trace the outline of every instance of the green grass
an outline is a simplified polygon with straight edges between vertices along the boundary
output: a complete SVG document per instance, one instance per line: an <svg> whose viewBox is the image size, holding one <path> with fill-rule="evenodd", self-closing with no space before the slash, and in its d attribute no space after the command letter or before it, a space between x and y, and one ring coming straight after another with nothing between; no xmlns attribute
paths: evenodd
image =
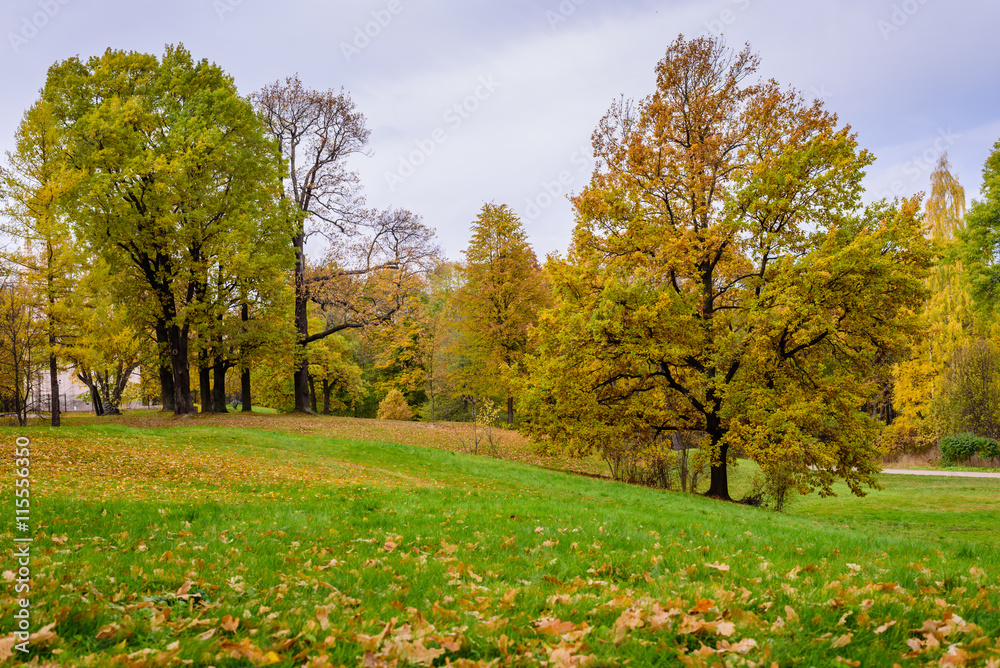
<svg viewBox="0 0 1000 668"><path fill-rule="evenodd" d="M996 516L998 481L971 479L893 479L866 498L798 499L787 515L426 447L402 430L393 443L363 437L364 422L248 416L243 428L233 417L178 421L175 427L147 426L140 420L89 420L62 428L0 429L5 449L22 433L32 439L32 628L53 624L54 635L35 638L34 657L60 665L320 666L357 664L367 654L367 665L540 665L772 665L831 666L840 658L866 666L936 664L952 644L975 666L1000 657L1000 556L991 546L989 515ZM13 517L12 472L3 473L0 514ZM6 582L0 597L0 619L11 620L16 603ZM0 536L5 555L0 572L13 567L13 527Z"/></svg>
<svg viewBox="0 0 1000 668"><path fill-rule="evenodd" d="M790 515L825 523L847 525L853 529L919 539L929 544L956 550L993 549L1000 537L1000 479L898 475L884 475L881 479L884 489L859 498L851 496L844 485L836 485L837 498L823 499L815 496L801 497L794 502L788 511Z"/></svg>

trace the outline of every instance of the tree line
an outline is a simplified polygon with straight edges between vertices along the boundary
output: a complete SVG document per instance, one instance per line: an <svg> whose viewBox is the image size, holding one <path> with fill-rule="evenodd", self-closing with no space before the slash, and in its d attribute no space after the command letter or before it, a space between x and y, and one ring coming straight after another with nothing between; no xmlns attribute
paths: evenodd
<svg viewBox="0 0 1000 668"><path fill-rule="evenodd" d="M386 322L399 310L415 276L438 255L431 230L414 213L366 209L357 176L346 164L351 155L364 152L370 132L347 92L307 90L296 77L274 83L246 99L238 94L233 80L215 64L196 60L181 46L168 46L163 56L110 50L85 62L75 57L51 66L37 103L26 111L2 175L6 232L20 242L4 254L5 303L13 321L4 349L13 353L5 379L5 400L23 424L29 404L31 366L45 351L55 398L57 369L71 363L99 410L115 411L134 369L155 372L161 406L180 415L193 413L192 387L197 385L202 411L225 411L226 373L239 371L244 410L250 410L250 371L263 357L286 357L297 408L309 407L306 346L343 330ZM311 235L325 236L332 252L312 267L304 243ZM317 303L323 323L310 332L307 304ZM59 403L52 403L52 423L59 425Z"/></svg>
<svg viewBox="0 0 1000 668"><path fill-rule="evenodd" d="M227 74L171 46L162 57L111 51L85 64L74 58L53 66L37 103L26 113L2 178L9 229L22 243L2 278L3 399L24 411L24 378L31 364L73 365L94 394L120 403L128 372L140 366L166 409L190 414L195 381L203 410L225 411L226 386L239 388L243 411L255 403L281 409L374 417L385 399L382 414L457 421L500 406L507 422L530 434L541 447L602 456L617 479L694 490L705 475L709 495L729 500L729 467L747 457L783 487L829 494L839 478L857 495L875 484L879 459L892 452L933 447L941 436L967 431L995 437L1000 423L1000 359L996 352L1000 235L1000 142L985 165L982 198L965 211L965 194L942 155L927 196L864 204L862 178L875 158L822 102L758 76L759 58L711 36L673 41L656 68L656 88L646 99L614 102L592 136L596 167L589 185L573 198L575 225L568 252L539 261L515 212L504 204L486 203L473 223L463 261L446 261L419 216L406 210L369 211L348 158L365 154L369 133L347 92L307 90L294 76L241 99ZM327 240L328 252L317 262L305 255L305 243L313 235Z"/></svg>

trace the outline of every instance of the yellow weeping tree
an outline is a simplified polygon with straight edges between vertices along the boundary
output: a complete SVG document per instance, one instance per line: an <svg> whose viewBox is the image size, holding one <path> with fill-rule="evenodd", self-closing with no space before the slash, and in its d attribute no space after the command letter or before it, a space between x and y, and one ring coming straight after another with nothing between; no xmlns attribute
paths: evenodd
<svg viewBox="0 0 1000 668"><path fill-rule="evenodd" d="M924 305L921 317L926 337L913 348L911 357L897 365L894 370L894 402L897 418L885 433L889 448L896 452L919 451L931 446L948 430L946 385L949 366L956 349L968 343L972 339L973 319L970 296L962 278L962 264L953 251L959 233L964 227L966 193L951 170L946 152L940 158L930 180L930 194L925 206L924 226L928 235L938 247L942 259L932 268L927 281L930 294Z"/></svg>

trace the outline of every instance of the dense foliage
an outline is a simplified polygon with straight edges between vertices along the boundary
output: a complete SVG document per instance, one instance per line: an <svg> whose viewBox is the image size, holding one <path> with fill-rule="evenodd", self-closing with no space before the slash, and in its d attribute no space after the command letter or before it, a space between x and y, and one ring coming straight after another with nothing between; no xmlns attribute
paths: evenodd
<svg viewBox="0 0 1000 668"><path fill-rule="evenodd" d="M962 462L977 456L984 459L992 459L1000 457L1000 444L992 438L977 436L971 432L943 437L940 441L940 447L943 460L947 463L953 464Z"/></svg>
<svg viewBox="0 0 1000 668"><path fill-rule="evenodd" d="M789 467L799 487L830 493L833 480L841 476L856 494L874 481L878 424L864 409L876 360L888 352L904 351L919 327L914 315L924 296L922 280L932 260L931 246L921 233L915 201L861 207L861 179L872 158L819 102L810 103L772 81L752 81L758 60L748 49L734 54L719 39L677 39L657 67L656 91L637 105L622 100L609 111L593 135L598 168L590 184L576 199L577 224L568 258L550 263L557 305L542 316L530 387L534 433L583 452L611 447L646 453L677 432L700 432L712 464L709 494L729 499L727 469L737 453L756 461L769 475Z"/></svg>

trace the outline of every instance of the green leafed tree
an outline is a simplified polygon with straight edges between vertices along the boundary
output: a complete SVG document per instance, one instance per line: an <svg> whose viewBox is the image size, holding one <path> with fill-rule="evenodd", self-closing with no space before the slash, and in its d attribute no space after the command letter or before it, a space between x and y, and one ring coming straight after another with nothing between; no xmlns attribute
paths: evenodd
<svg viewBox="0 0 1000 668"><path fill-rule="evenodd" d="M319 386L322 400L321 414L330 415L332 411L340 411L352 408L363 398L367 390L367 386L362 376L362 369L355 363L349 342L343 336L332 335L323 339L311 343L309 347L310 370L310 384ZM318 396L314 390L313 396Z"/></svg>
<svg viewBox="0 0 1000 668"><path fill-rule="evenodd" d="M965 219L965 229L959 231L960 247L960 257L970 289L974 308L985 324L995 323L1000 312L1000 140L995 145L984 166L981 199L974 200Z"/></svg>
<svg viewBox="0 0 1000 668"><path fill-rule="evenodd" d="M922 234L916 201L861 206L861 179L873 156L858 148L854 135L818 102L808 102L796 91L756 77L758 58L748 48L732 51L719 38L677 38L656 67L656 90L637 104L623 100L612 107L592 136L597 168L589 186L575 199L577 221L568 258L551 263L556 305L541 317L528 394L534 435L584 452L615 446L645 449L662 444L678 432L700 434L711 463L709 496L730 499L728 470L738 454L756 461L764 471L802 489L831 494L834 480L841 477L857 495L877 483L876 439L881 425L864 410L871 395L872 369L880 355L905 348L918 326L914 315L925 295L923 280L932 261L931 245Z"/></svg>
<svg viewBox="0 0 1000 668"><path fill-rule="evenodd" d="M506 400L508 425L514 422L514 381L520 374L527 349L529 332L548 298L548 286L519 218L507 205L485 204L472 227L472 237L465 253L464 286L456 293L464 336L462 345L469 362L461 371L460 387L473 396L500 396Z"/></svg>
<svg viewBox="0 0 1000 668"><path fill-rule="evenodd" d="M239 95L231 78L217 66L204 60L196 62L183 46L168 46L162 58L140 53L109 50L85 62L73 57L50 68L43 94L65 135L66 159L75 172L74 186L67 199L78 234L107 261L112 272L126 275L155 303L156 331L169 359L175 413L193 412L189 368L189 344L192 328L211 313L209 295L217 287L219 259L237 257L258 245L271 246L259 237L262 230L290 245L298 214L278 201L278 186L283 167L278 149L248 101ZM280 271L280 254L271 270ZM239 265L252 270L250 262Z"/></svg>

